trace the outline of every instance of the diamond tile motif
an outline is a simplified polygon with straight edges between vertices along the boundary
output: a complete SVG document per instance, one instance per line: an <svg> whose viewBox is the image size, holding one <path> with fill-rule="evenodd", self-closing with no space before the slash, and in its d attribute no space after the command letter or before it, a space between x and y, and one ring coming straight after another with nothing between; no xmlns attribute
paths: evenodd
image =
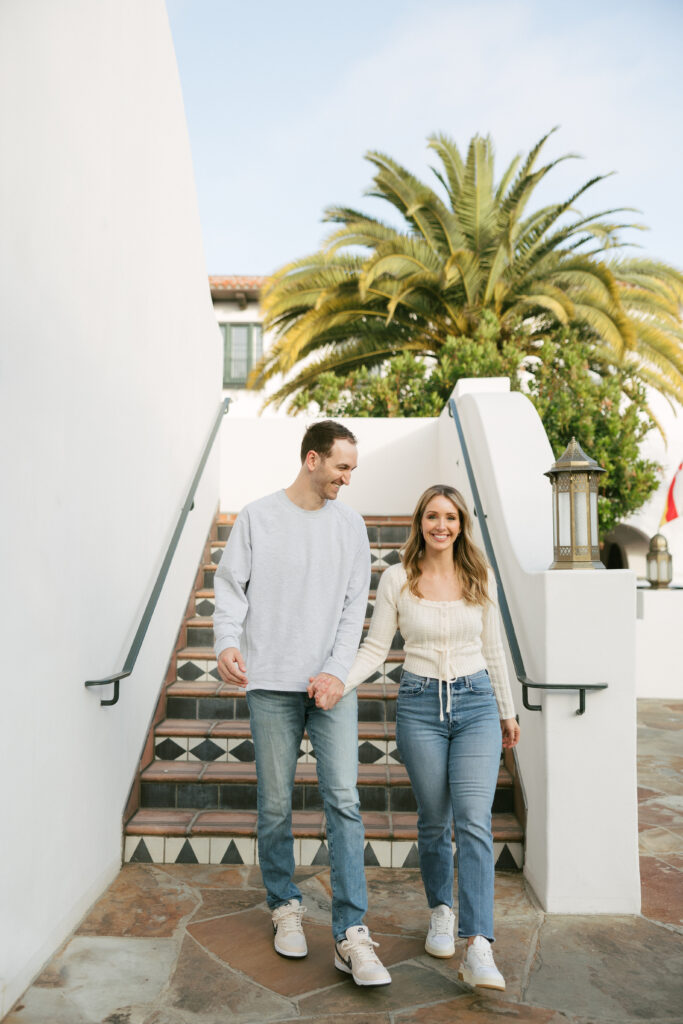
<svg viewBox="0 0 683 1024"><path fill-rule="evenodd" d="M387 663L385 666L385 682L399 683L402 669L402 663Z"/></svg>
<svg viewBox="0 0 683 1024"><path fill-rule="evenodd" d="M381 762L386 762L386 745L377 739L372 741L365 741L359 744L358 751L358 759L360 764L371 764Z"/></svg>
<svg viewBox="0 0 683 1024"><path fill-rule="evenodd" d="M249 739L228 739L227 754L227 761L254 762L255 757L253 741Z"/></svg>
<svg viewBox="0 0 683 1024"><path fill-rule="evenodd" d="M382 555L384 564L388 566L399 563L401 560L400 550L396 548L390 549L382 549Z"/></svg>
<svg viewBox="0 0 683 1024"><path fill-rule="evenodd" d="M226 740L218 740L217 742L207 737L197 744L189 747L188 756L188 760L210 761L227 760Z"/></svg>
<svg viewBox="0 0 683 1024"><path fill-rule="evenodd" d="M187 659L179 659L177 663L177 678L186 682L190 682L206 678L206 663Z"/></svg>
<svg viewBox="0 0 683 1024"><path fill-rule="evenodd" d="M187 739L183 737L166 737L155 745L155 758L162 760L183 760L187 759Z"/></svg>
<svg viewBox="0 0 683 1024"><path fill-rule="evenodd" d="M197 604L196 602L195 611L196 615L200 617L212 617L214 613L215 607L214 602L207 598L202 598Z"/></svg>

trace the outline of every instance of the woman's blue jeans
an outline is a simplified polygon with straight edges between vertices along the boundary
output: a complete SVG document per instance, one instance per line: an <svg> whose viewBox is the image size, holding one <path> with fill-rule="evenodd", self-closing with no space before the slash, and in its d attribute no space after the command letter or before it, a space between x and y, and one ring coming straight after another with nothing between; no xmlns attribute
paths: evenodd
<svg viewBox="0 0 683 1024"><path fill-rule="evenodd" d="M319 787L326 816L332 895L332 926L335 942L344 939L347 928L361 924L368 907L364 869L364 832L357 789L358 755L358 723L357 694L353 691L345 696L330 710L320 710L306 692L247 690L257 774L257 831L259 860L269 908L273 909L293 899L302 900L301 892L292 880L295 866L292 831L292 801L295 772L302 739L306 729L315 752Z"/></svg>
<svg viewBox="0 0 683 1024"><path fill-rule="evenodd" d="M420 866L429 907L453 904L454 868L451 841L451 825L454 821L458 866L459 937L482 935L493 942L494 867L491 812L497 781L501 750L501 732L497 705L487 670L460 677L446 684L404 671L401 678L397 706L397 747L409 774L418 805L418 847ZM444 719L440 720L439 689L441 685ZM451 690L451 711L447 711L447 689Z"/></svg>

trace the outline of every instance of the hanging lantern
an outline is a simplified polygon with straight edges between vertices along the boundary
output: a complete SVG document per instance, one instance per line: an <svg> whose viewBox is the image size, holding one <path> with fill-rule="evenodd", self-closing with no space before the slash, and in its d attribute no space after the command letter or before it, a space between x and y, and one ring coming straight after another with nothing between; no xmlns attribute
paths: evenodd
<svg viewBox="0 0 683 1024"><path fill-rule="evenodd" d="M669 586L673 578L672 557L669 552L666 538L659 533L651 538L648 552L646 556L646 572L648 581L653 588L663 588Z"/></svg>
<svg viewBox="0 0 683 1024"><path fill-rule="evenodd" d="M599 553L598 530L598 475L605 472L595 461L584 453L576 439L572 438L566 450L545 475L551 479L553 498L553 524L554 560L551 569L604 569Z"/></svg>

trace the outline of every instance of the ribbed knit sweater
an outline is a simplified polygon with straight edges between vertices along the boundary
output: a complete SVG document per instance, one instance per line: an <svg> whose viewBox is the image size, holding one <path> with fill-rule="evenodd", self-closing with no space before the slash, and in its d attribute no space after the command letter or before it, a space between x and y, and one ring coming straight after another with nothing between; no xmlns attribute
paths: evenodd
<svg viewBox="0 0 683 1024"><path fill-rule="evenodd" d="M501 637L494 575L489 571L489 594L492 600L485 606L471 604L462 599L454 601L434 601L418 598L409 592L405 570L402 564L396 564L383 573L378 587L375 606L368 635L359 650L346 681L345 692L355 688L385 661L397 628L404 638L405 670L418 675L444 680L470 675L488 668L501 719L513 718L515 714Z"/></svg>

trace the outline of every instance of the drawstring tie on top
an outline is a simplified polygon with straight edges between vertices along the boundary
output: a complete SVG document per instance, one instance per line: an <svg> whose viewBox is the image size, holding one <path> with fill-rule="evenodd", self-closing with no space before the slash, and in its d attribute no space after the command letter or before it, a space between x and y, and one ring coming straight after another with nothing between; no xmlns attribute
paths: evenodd
<svg viewBox="0 0 683 1024"><path fill-rule="evenodd" d="M439 675L437 680L439 693L440 721L444 720L443 704L442 697L442 683L447 687L447 696L446 713L450 716L452 703L451 696L451 688L448 677L448 668L450 660L450 646L435 649L439 657L439 665L438 669Z"/></svg>

